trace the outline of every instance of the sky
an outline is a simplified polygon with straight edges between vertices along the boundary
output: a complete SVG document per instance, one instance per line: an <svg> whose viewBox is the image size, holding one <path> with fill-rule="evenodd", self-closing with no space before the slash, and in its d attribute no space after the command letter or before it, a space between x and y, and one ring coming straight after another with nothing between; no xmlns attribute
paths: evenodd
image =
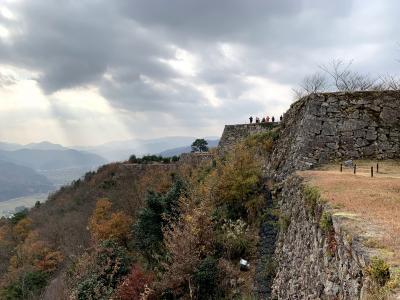
<svg viewBox="0 0 400 300"><path fill-rule="evenodd" d="M0 0L0 141L27 143L45 140L66 145L93 145L115 140L172 136L220 136L225 124L246 123L249 116L280 115L288 109L293 100L293 89L302 79L333 59L353 60L353 68L368 74L398 74L400 66L400 2L396 0L357 1L347 0L328 1L322 0L133 0Z"/></svg>

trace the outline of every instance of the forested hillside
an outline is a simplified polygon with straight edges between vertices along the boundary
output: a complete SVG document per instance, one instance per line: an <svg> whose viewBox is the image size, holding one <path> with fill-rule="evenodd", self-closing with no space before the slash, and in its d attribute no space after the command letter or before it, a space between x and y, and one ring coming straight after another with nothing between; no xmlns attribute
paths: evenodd
<svg viewBox="0 0 400 300"><path fill-rule="evenodd" d="M221 157L215 154L214 158L199 165L189 165L181 163L148 163L144 164L118 163L107 165L53 194L46 203L36 206L27 213L16 214L11 220L1 219L0 224L0 259L1 295L5 299L166 299L194 297L198 299L248 297L253 293L259 226L266 214L265 199L265 181L262 176L259 154L266 155L271 149L274 134L260 134L248 139L228 155ZM239 269L239 258L246 258L253 263L244 272Z"/></svg>

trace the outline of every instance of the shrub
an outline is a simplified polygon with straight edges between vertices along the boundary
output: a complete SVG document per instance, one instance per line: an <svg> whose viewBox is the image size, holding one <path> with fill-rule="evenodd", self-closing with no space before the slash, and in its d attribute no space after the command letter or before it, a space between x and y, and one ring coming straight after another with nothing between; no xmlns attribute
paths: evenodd
<svg viewBox="0 0 400 300"><path fill-rule="evenodd" d="M16 212L11 218L11 222L14 226L16 224L21 220L25 218L26 218L27 214L28 214L28 210L26 209L23 210L19 212Z"/></svg>
<svg viewBox="0 0 400 300"><path fill-rule="evenodd" d="M385 262L385 261L379 258L375 257L371 260L370 266L368 267L367 272L378 286L382 287L389 281L390 277L390 272L389 267Z"/></svg>
<svg viewBox="0 0 400 300"><path fill-rule="evenodd" d="M332 215L330 212L326 211L324 211L321 217L319 225L322 230L327 233L331 232L334 230L333 226Z"/></svg>
<svg viewBox="0 0 400 300"><path fill-rule="evenodd" d="M216 292L217 288L218 279L219 273L218 266L218 262L215 258L211 257L207 257L202 260L194 274L194 281L197 287L198 299L212 299Z"/></svg>
<svg viewBox="0 0 400 300"><path fill-rule="evenodd" d="M162 233L162 227L163 221L162 216L164 212L164 205L162 200L162 196L154 192L149 192L146 198L146 207L140 211L137 222L135 225L134 230L135 242L138 249L143 253L148 253L149 255L157 250L161 247L161 243L163 238Z"/></svg>
<svg viewBox="0 0 400 300"><path fill-rule="evenodd" d="M192 190L191 195L181 199L180 204L181 215L179 219L168 226L164 228L164 241L167 254L167 258L162 265L165 272L161 278L158 292L165 295L169 291L177 298L188 299L190 293L195 293L195 285L193 279L194 274L205 257L212 255L214 242L214 225L211 219L211 209L209 201L203 198L203 194L199 194Z"/></svg>
<svg viewBox="0 0 400 300"><path fill-rule="evenodd" d="M216 184L215 189L215 195L217 199L217 205L226 206L229 215L228 217L232 219L245 218L247 213L246 211L245 204L252 199L257 192L260 186L261 170L259 163L255 160L253 155L246 150L242 145L239 145L225 161L217 166L217 173L215 177Z"/></svg>
<svg viewBox="0 0 400 300"><path fill-rule="evenodd" d="M185 185L181 179L175 177L175 182L169 191L164 195L152 192L149 192L146 201L146 207L140 211L137 222L134 227L135 244L137 248L151 265L155 263L154 256L157 256L163 253L163 237L162 228L167 224L168 220L172 220L177 218L179 214L178 201L185 189Z"/></svg>
<svg viewBox="0 0 400 300"><path fill-rule="evenodd" d="M285 232L287 231L289 227L291 222L290 217L285 214L280 214L279 219L279 227L281 232Z"/></svg>
<svg viewBox="0 0 400 300"><path fill-rule="evenodd" d="M264 132L251 135L246 139L244 143L246 147L250 149L255 150L260 154L270 153L272 151L274 143L279 137L279 130L278 128L274 128L274 129Z"/></svg>
<svg viewBox="0 0 400 300"><path fill-rule="evenodd" d="M138 161L137 157L135 156L137 155L132 155L130 156L128 161L131 163L137 163Z"/></svg>
<svg viewBox="0 0 400 300"><path fill-rule="evenodd" d="M23 300L25 299L29 299L38 294L47 284L47 273L40 271L32 271L26 273L21 276L17 282L10 285L4 288L2 292L2 299L9 300L15 300L19 299Z"/></svg>
<svg viewBox="0 0 400 300"><path fill-rule="evenodd" d="M245 203L245 205L247 213L247 218L252 224L256 224L260 222L260 218L263 214L265 210L266 206L266 202L265 195L257 195Z"/></svg>
<svg viewBox="0 0 400 300"><path fill-rule="evenodd" d="M167 164L171 162L171 161L175 162L179 160L179 158L178 156L168 157L163 157L159 155L146 155L141 158L137 158L135 155L131 155L128 161L130 163L146 164L154 162L161 162Z"/></svg>
<svg viewBox="0 0 400 300"><path fill-rule="evenodd" d="M305 186L304 189L304 195L305 201L308 211L311 215L315 217L316 216L317 208L318 204L322 202L321 199L320 191L315 187L309 186Z"/></svg>
<svg viewBox="0 0 400 300"><path fill-rule="evenodd" d="M107 198L97 200L96 206L92 215L89 221L89 226L91 234L95 241L99 241L111 239L117 240L121 242L126 244L128 238L130 234L130 228L131 220L125 213L121 212L112 213L111 208L111 203Z"/></svg>
<svg viewBox="0 0 400 300"><path fill-rule="evenodd" d="M224 248L226 257L230 259L234 259L249 255L253 252L254 244L253 246L254 239L246 223L240 219L235 221L228 220L227 222L222 225L221 231L220 240Z"/></svg>
<svg viewBox="0 0 400 300"><path fill-rule="evenodd" d="M125 278L119 286L116 295L116 299L125 300L138 300L143 299L142 295L146 294L148 297L151 293L150 286L153 281L154 277L152 274L144 272L139 265L134 265L131 270L130 274L127 276Z"/></svg>
<svg viewBox="0 0 400 300"><path fill-rule="evenodd" d="M121 247L117 242L111 240L107 240L102 242L96 250L94 262L90 270L87 270L87 274L84 274L77 286L76 295L77 299L109 299L115 288L116 288L123 276L127 275L130 264L125 248Z"/></svg>

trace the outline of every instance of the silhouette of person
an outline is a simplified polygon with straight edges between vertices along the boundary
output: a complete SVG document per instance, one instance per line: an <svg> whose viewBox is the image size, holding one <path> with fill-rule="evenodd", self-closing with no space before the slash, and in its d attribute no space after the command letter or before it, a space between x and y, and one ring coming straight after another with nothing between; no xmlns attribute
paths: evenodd
<svg viewBox="0 0 400 300"><path fill-rule="evenodd" d="M283 116L281 114L280 119L281 123L282 122Z"/></svg>
<svg viewBox="0 0 400 300"><path fill-rule="evenodd" d="M261 122L264 123L265 123L265 118L263 117Z"/></svg>
<svg viewBox="0 0 400 300"><path fill-rule="evenodd" d="M271 119L272 123L276 122L275 121L275 119L273 115Z"/></svg>
<svg viewBox="0 0 400 300"><path fill-rule="evenodd" d="M253 117L251 116L249 117L250 123L251 125L253 121Z"/></svg>

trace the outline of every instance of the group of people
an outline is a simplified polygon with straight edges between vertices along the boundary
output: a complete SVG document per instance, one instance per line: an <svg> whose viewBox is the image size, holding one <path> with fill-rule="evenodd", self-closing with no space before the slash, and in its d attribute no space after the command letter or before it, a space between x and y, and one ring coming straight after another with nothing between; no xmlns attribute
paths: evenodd
<svg viewBox="0 0 400 300"><path fill-rule="evenodd" d="M275 123L275 118L273 115L270 119L270 116L266 115L268 116L264 117L260 120L260 118L258 117L255 118L255 123ZM252 116L249 117L250 123L251 124L252 124L254 119L253 118ZM283 118L282 114L279 119L280 123L281 122Z"/></svg>

